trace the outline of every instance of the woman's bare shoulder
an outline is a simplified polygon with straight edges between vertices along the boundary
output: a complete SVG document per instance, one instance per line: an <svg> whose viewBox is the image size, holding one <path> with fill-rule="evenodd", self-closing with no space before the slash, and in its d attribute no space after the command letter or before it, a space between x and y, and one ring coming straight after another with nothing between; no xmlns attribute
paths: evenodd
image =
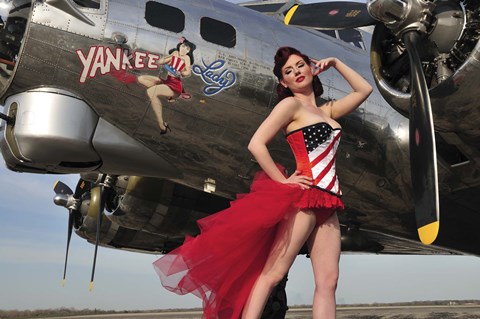
<svg viewBox="0 0 480 319"><path fill-rule="evenodd" d="M300 108L300 104L295 98L291 97L288 97L283 99L279 102L277 104L272 111L272 113L282 114L286 114L290 117L294 116L299 109Z"/></svg>
<svg viewBox="0 0 480 319"><path fill-rule="evenodd" d="M332 107L334 104L334 100L329 100L331 101L327 101L323 104L319 106L319 109L323 111L325 114L331 118L332 116Z"/></svg>
<svg viewBox="0 0 480 319"><path fill-rule="evenodd" d="M301 105L300 104L294 97L287 97L278 102L277 105L273 108L277 109L288 108L297 108Z"/></svg>

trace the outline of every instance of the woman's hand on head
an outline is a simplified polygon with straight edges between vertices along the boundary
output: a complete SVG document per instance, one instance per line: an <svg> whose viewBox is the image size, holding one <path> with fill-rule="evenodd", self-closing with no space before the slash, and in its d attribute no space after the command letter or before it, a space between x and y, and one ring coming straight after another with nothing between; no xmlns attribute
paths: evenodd
<svg viewBox="0 0 480 319"><path fill-rule="evenodd" d="M310 177L303 175L302 176L300 170L296 170L293 174L284 181L285 184L294 184L298 185L303 189L307 189L311 187L312 185L312 180Z"/></svg>
<svg viewBox="0 0 480 319"><path fill-rule="evenodd" d="M322 72L328 70L331 66L335 67L337 60L337 59L333 57L329 57L329 58L322 59L320 60L316 60L311 58L310 61L315 65L312 71L313 75L314 76L315 76Z"/></svg>

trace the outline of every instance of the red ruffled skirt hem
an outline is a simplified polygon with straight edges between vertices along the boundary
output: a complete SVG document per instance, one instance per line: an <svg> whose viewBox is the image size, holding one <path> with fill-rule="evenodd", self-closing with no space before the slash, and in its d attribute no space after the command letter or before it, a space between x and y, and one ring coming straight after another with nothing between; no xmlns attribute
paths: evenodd
<svg viewBox="0 0 480 319"><path fill-rule="evenodd" d="M263 172L258 174L252 184L250 193L240 195L237 200L232 201L229 208L197 221L201 232L196 238L187 237L183 245L155 261L154 267L164 287L178 294L192 293L203 300L204 318L217 319L239 318L243 307L256 279L262 270L270 251L279 223L290 215L304 209L313 209L317 217L317 224L321 224L336 211L343 209L343 203L339 197L316 188L304 190L294 184L283 184L272 180Z"/></svg>

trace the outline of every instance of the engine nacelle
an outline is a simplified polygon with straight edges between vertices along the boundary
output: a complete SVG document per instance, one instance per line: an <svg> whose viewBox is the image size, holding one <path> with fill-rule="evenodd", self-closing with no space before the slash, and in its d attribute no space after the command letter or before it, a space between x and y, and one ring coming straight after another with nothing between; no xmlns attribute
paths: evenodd
<svg viewBox="0 0 480 319"><path fill-rule="evenodd" d="M115 186L107 196L105 214L110 221L122 227L167 237L182 237L186 235L196 235L199 231L196 221L201 218L225 208L229 206L229 201L224 198L163 179L134 176L119 176Z"/></svg>
<svg viewBox="0 0 480 319"><path fill-rule="evenodd" d="M94 171L109 174L119 175L123 174L162 177L180 177L181 173L170 163L119 129L98 116L88 104L77 96L67 91L51 88L41 88L10 96L5 103L7 115L15 120L11 124L3 124L0 130L4 132L0 137L0 148L8 168L15 171L46 173L78 173Z"/></svg>

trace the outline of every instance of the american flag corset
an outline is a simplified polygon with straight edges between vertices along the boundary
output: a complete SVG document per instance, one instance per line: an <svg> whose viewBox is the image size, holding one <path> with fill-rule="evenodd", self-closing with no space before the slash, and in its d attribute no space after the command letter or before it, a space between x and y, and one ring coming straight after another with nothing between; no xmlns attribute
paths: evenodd
<svg viewBox="0 0 480 319"><path fill-rule="evenodd" d="M343 195L340 188L338 179L335 168L335 164L336 154L342 132L340 128L332 128L328 123L320 122L292 131L286 135L287 140L294 154L297 165L297 169L304 175L308 176L313 179L314 186L339 196Z"/></svg>
<svg viewBox="0 0 480 319"><path fill-rule="evenodd" d="M176 56L172 56L171 60L169 64L170 66L178 72L180 72L184 69L186 65L184 60L181 58Z"/></svg>

